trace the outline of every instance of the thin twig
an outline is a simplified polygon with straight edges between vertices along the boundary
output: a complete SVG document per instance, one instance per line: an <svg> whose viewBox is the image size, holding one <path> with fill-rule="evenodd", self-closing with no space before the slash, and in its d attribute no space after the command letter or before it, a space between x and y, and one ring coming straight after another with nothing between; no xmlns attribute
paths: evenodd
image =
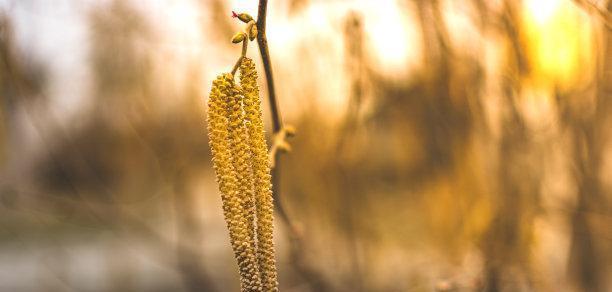
<svg viewBox="0 0 612 292"><path fill-rule="evenodd" d="M243 59L246 55L248 46L248 41L249 41L247 36L246 35L242 42L242 48L241 55L238 59L233 68L231 72L231 73L233 77L240 66L240 65Z"/></svg>
<svg viewBox="0 0 612 292"><path fill-rule="evenodd" d="M273 136L275 137L283 130L283 123L278 104L274 83L271 60L269 52L266 33L267 0L260 0L259 3L257 19L257 39L265 74L272 119L273 125ZM284 208L280 199L279 177L280 171L280 163L279 158L281 151L273 151L271 159L275 162L272 171L273 189L273 193L276 209L282 219L289 229L292 237L297 236L297 231L286 213Z"/></svg>
<svg viewBox="0 0 612 292"><path fill-rule="evenodd" d="M276 135L281 129L283 124L277 100L272 70L272 65L269 52L266 33L267 0L260 0L259 3L257 19L257 28L258 32L257 39L265 73L272 117L273 125L273 131Z"/></svg>
<svg viewBox="0 0 612 292"><path fill-rule="evenodd" d="M265 74L268 92L269 101L273 125L273 145L270 153L273 164L272 173L273 195L275 203L275 208L281 219L288 229L290 242L291 257L296 268L314 289L316 291L331 291L330 287L319 272L306 264L306 259L303 252L304 244L301 233L292 222L286 212L280 199L279 175L281 167L280 154L287 151L277 151L280 150L288 150L285 138L292 136L294 131L292 127L288 126L284 126L279 108L275 89L271 62L266 35L267 0L259 0L257 20L257 39Z"/></svg>

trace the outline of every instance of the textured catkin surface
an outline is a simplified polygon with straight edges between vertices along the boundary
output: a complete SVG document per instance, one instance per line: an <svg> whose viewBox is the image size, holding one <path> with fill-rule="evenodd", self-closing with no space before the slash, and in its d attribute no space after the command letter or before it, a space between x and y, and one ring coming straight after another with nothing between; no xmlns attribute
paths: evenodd
<svg viewBox="0 0 612 292"><path fill-rule="evenodd" d="M232 124L231 118L239 113L230 114L234 111L242 112L239 92L235 87L232 74L222 74L213 83L208 104L208 115L207 120L210 146L213 158L213 165L222 196L223 211L229 232L231 245L238 263L241 282L241 291L261 291L261 283L257 269L256 256L254 246L253 231L253 220L249 221L246 215L248 212L243 209L253 203L245 202L243 190L251 184L242 185L244 178L236 168L236 156L233 148L240 147L239 143L244 143L246 129L239 133L234 130L245 125ZM244 149L237 156L250 151Z"/></svg>
<svg viewBox="0 0 612 292"><path fill-rule="evenodd" d="M269 160L264 133L264 128L257 81L257 74L254 63L250 58L243 58L240 68L240 83L244 97L244 110L246 121L246 126L249 137L249 146L252 158L252 168L254 179L254 186L255 202L257 214L257 243L258 249L257 256L257 260L264 291L278 291L277 275L275 263L275 253L273 239L273 201L271 185L271 180Z"/></svg>
<svg viewBox="0 0 612 292"><path fill-rule="evenodd" d="M255 202L253 188L252 158L249 143L249 138L245 122L245 117L243 105L243 92L235 85L230 88L230 93L226 105L227 115L229 119L229 130L230 150L233 156L232 162L236 175L236 179L238 186L238 195L242 202L243 217L246 225L245 233L246 249L246 255L248 258L248 273L249 277L247 280L253 290L246 291L261 291L261 281L259 275L259 269L257 262L255 235Z"/></svg>

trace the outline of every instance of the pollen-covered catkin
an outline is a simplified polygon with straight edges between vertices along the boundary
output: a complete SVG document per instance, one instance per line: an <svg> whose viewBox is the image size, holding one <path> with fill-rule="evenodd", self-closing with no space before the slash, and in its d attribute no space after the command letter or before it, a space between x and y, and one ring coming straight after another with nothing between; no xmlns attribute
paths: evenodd
<svg viewBox="0 0 612 292"><path fill-rule="evenodd" d="M229 74L223 74L214 79L208 103L208 115L207 120L210 146L212 154L213 166L222 196L223 211L229 232L231 245L238 264L242 291L261 291L255 253L250 243L246 219L244 215L243 202L239 193L238 179L234 167L230 141L228 110L227 105L229 100L233 99L237 92L234 87L233 75Z"/></svg>
<svg viewBox="0 0 612 292"><path fill-rule="evenodd" d="M230 89L231 93L226 104L227 115L229 120L229 131L230 149L233 157L232 162L236 175L238 186L238 193L242 201L243 215L246 220L246 238L249 248L248 257L254 263L253 268L256 272L250 280L255 286L260 287L261 283L259 276L259 266L256 264L257 260L257 248L255 238L255 200L253 190L253 180L251 151L248 143L249 138L245 122L245 116L243 106L243 101L244 97L241 90L236 85Z"/></svg>
<svg viewBox="0 0 612 292"><path fill-rule="evenodd" d="M257 228L258 264L264 291L278 291L277 273L275 263L275 250L273 240L273 201L271 185L271 180L269 160L264 132L264 127L260 102L259 89L257 83L257 74L254 63L251 59L244 57L240 66L240 83L244 97L244 108L249 138L249 145L252 157L252 165L254 177L254 188L257 217Z"/></svg>

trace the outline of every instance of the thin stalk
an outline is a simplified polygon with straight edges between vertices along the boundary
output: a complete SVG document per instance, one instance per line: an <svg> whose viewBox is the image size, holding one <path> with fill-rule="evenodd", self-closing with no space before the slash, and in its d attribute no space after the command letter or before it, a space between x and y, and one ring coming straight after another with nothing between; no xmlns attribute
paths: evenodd
<svg viewBox="0 0 612 292"><path fill-rule="evenodd" d="M248 35L247 35L246 34L242 42L242 49L241 54L233 68L231 72L232 76L235 76L235 74L241 63L244 57L246 57L246 55L248 47L248 40L249 42Z"/></svg>
<svg viewBox="0 0 612 292"><path fill-rule="evenodd" d="M280 189L279 185L280 181L281 165L280 156L284 151L277 151L279 146L278 143L283 143L287 137L293 134L292 128L283 126L282 118L279 107L275 88L271 61L266 34L267 0L259 0L258 12L256 24L258 32L257 36L257 40L266 79L271 115L273 126L273 143L270 155L274 166L271 171L273 196L275 203L275 208L281 219L288 229L290 242L290 255L296 268L315 290L323 292L331 290L328 284L319 272L307 265L305 256L303 252L304 244L301 234L295 226L286 212L280 199Z"/></svg>
<svg viewBox="0 0 612 292"><path fill-rule="evenodd" d="M262 62L263 64L272 119L273 135L275 137L280 134L283 128L283 123L279 107L275 88L272 68L272 64L269 52L266 32L267 0L260 0L259 2L257 19L256 23L258 32L257 36L257 40ZM274 168L272 169L273 195L275 203L275 207L282 220L289 228L292 237L297 236L297 231L291 221L284 208L280 199L279 174L280 174L281 164L279 160L281 151L273 151L272 156L273 154Z"/></svg>

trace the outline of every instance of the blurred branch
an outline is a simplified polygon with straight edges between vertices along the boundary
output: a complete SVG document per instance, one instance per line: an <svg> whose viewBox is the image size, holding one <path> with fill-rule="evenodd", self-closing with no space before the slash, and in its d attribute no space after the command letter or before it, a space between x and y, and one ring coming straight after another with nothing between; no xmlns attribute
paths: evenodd
<svg viewBox="0 0 612 292"><path fill-rule="evenodd" d="M600 18L608 30L612 30L612 15L609 10L607 11L599 7L594 3L588 0L574 0L575 3L589 12Z"/></svg>
<svg viewBox="0 0 612 292"><path fill-rule="evenodd" d="M533 229L535 209L541 196L540 185L542 169L535 164L531 167L529 163L541 155L541 151L533 141L516 100L522 96L523 86L520 78L526 75L530 68L526 55L525 45L520 39L524 32L520 26L519 5L515 1L505 0L498 15L501 24L500 33L511 44L506 56L508 64L506 73L500 83L502 89L501 98L505 113L500 117L501 131L496 151L497 169L492 186L495 193L492 219L482 237L482 250L484 258L484 291L517 290L515 282L523 281L529 286L538 287L531 272L533 268L528 260L531 246L530 235ZM511 271L509 266L516 270Z"/></svg>
<svg viewBox="0 0 612 292"><path fill-rule="evenodd" d="M362 16L352 11L348 16L345 25L345 37L346 49L348 53L345 61L347 66L347 70L351 74L351 82L349 95L347 109L341 128L337 142L335 153L336 157L339 157L344 149L348 136L352 135L359 125L358 115L362 105L363 97L364 70L363 31Z"/></svg>
<svg viewBox="0 0 612 292"><path fill-rule="evenodd" d="M344 285L351 291L364 291L363 268L360 264L359 248L360 242L358 235L359 202L357 198L363 197L364 189L354 184L356 179L354 170L359 168L347 155L348 145L353 145L360 125L359 114L363 104L364 88L364 72L363 27L363 16L353 11L348 14L344 23L345 57L346 69L348 73L350 85L347 108L336 142L334 159L329 161L333 165L331 169L337 174L338 186L338 193L343 203L337 213L337 220L345 234L347 244L346 248L351 268Z"/></svg>
<svg viewBox="0 0 612 292"><path fill-rule="evenodd" d="M441 10L442 9L439 0L435 0L431 2L432 8L432 12L433 16L432 23L433 23L438 41L445 53L450 57L454 56L451 45L450 38Z"/></svg>
<svg viewBox="0 0 612 292"><path fill-rule="evenodd" d="M606 286L607 276L610 272L609 263L604 256L608 251L606 232L601 232L598 221L608 221L612 213L608 199L609 195L600 177L603 167L602 162L610 136L609 125L610 120L609 115L611 95L607 89L609 77L606 73L598 77L599 69L609 73L612 66L612 59L610 53L612 49L612 32L608 22L603 30L603 38L601 43L603 54L596 59L597 66L595 73L597 86L594 90L595 97L594 104L597 109L593 112L584 112L579 110L569 102L576 97L582 97L590 93L577 92L563 93L558 91L556 95L562 125L569 129L572 141L573 174L576 182L576 192L577 202L571 218L572 225L568 267L573 274L575 284L585 291L607 291ZM607 7L608 12L612 9L612 2L608 2ZM595 214L600 218L608 219L592 220Z"/></svg>

